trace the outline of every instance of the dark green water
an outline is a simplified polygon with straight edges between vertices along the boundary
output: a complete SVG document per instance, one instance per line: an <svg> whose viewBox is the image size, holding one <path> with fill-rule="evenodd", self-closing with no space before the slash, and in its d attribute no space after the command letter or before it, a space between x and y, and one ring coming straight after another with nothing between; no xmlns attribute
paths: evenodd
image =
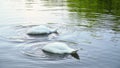
<svg viewBox="0 0 120 68"><path fill-rule="evenodd" d="M118 0L2 0L4 1L0 1L0 68L63 68L61 67L68 68L120 68L120 37L120 1ZM41 47L42 47L49 42L54 42L57 41L61 41L66 43L71 47L76 48L74 49L79 49L78 54L79 54L81 59L79 60L74 59L70 56L64 58L55 56L53 57L46 57L44 53L41 51ZM31 37L26 34L26 31L30 28L42 24L53 28L57 28L59 33L60 33L60 36L55 39L51 40L48 39L48 37Z"/></svg>

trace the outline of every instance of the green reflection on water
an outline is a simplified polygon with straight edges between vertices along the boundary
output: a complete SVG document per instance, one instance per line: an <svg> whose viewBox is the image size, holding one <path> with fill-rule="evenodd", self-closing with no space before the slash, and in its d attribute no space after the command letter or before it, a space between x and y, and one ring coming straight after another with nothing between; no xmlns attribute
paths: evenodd
<svg viewBox="0 0 120 68"><path fill-rule="evenodd" d="M77 16L76 18L80 19L77 21L77 26L84 26L90 28L94 27L98 27L101 28L99 27L109 28L115 31L120 31L119 26L120 28L120 19L119 21L120 13L120 6L119 8L120 4L120 0L67 0L67 5L69 8L69 12L75 12ZM83 20L84 19L87 21L83 23L85 24L84 25L80 23L82 22L79 20ZM71 19L75 18L75 14L71 14L73 15L70 15Z"/></svg>
<svg viewBox="0 0 120 68"><path fill-rule="evenodd" d="M68 1L68 6L72 8L70 11L77 12L91 12L104 13L112 14L116 15L120 15L119 10L120 12L120 6L119 8L120 4L120 1L118 0L68 0L67 3Z"/></svg>
<svg viewBox="0 0 120 68"><path fill-rule="evenodd" d="M71 22L70 24L76 25L81 27L82 25L82 27L93 28L102 28L109 29L115 31L120 31L120 6L119 8L120 4L120 0L41 0L44 2L44 6L51 8L54 8L55 9L50 9L52 10L56 10L54 11L58 10L62 12L63 10L68 11L68 13L69 19L67 19ZM58 7L56 8L53 7ZM64 7L66 8L61 8Z"/></svg>

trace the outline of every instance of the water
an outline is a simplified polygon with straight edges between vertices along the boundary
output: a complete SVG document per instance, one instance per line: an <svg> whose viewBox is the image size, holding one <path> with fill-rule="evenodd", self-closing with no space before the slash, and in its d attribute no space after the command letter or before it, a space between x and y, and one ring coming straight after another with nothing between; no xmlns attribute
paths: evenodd
<svg viewBox="0 0 120 68"><path fill-rule="evenodd" d="M119 68L120 66L120 45L119 47L120 41L120 10L119 5L120 7L120 1L118 0L108 0L110 1L102 0L94 0L90 1L86 0L37 0L2 0L4 1L0 1L0 52L0 68L62 68L60 67L69 68L100 68ZM46 56L41 50L41 47L50 42L56 42L54 41L59 41L67 43L70 47L77 49L79 49L78 53L80 56L80 60L75 59L70 56L66 57L61 57L57 56L51 57ZM53 28L57 28L59 33L60 33L60 36L55 39L53 39L49 40L48 37L31 37L26 34L26 32L29 28L40 25L45 25Z"/></svg>

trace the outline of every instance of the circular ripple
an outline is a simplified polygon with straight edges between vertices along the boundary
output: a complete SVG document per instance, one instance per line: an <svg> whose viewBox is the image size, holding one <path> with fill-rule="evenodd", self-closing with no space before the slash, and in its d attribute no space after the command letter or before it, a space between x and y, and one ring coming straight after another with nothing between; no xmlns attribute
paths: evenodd
<svg viewBox="0 0 120 68"><path fill-rule="evenodd" d="M75 59L68 55L59 55L59 54L48 54L48 53L47 54L43 52L41 48L45 45L50 42L39 42L39 43L24 43L24 44L21 44L16 47L19 48L22 54L28 56L28 57L32 57L33 59L38 59L38 60L46 60L45 62L48 62L48 63L53 63L53 61L58 63L58 60L61 61L60 63L62 62L63 64L65 60L67 60L67 62L71 62L71 59ZM63 61L63 62L62 61Z"/></svg>

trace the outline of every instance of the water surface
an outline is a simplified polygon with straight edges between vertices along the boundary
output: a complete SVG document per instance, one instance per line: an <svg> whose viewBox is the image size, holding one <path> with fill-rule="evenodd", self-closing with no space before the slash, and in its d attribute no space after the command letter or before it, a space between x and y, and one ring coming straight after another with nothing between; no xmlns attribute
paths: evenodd
<svg viewBox="0 0 120 68"><path fill-rule="evenodd" d="M62 68L60 67L69 68L100 68L119 68L120 66L120 53L120 45L119 47L120 41L120 10L119 5L120 7L120 1L118 0L108 0L110 1L102 0L90 0L92 1L86 0L2 0L4 1L0 1L0 52L0 68ZM41 48L45 45L50 42L54 42L57 41L64 42L67 44L72 48L79 49L78 53L80 56L80 60L77 60L70 56L64 58L60 56L49 57L44 54L41 50ZM46 36L42 37L33 37L29 36L26 34L27 30L31 28L32 27L39 26L40 25L44 25L52 28L56 28L60 34L61 35L54 39L50 39Z"/></svg>

